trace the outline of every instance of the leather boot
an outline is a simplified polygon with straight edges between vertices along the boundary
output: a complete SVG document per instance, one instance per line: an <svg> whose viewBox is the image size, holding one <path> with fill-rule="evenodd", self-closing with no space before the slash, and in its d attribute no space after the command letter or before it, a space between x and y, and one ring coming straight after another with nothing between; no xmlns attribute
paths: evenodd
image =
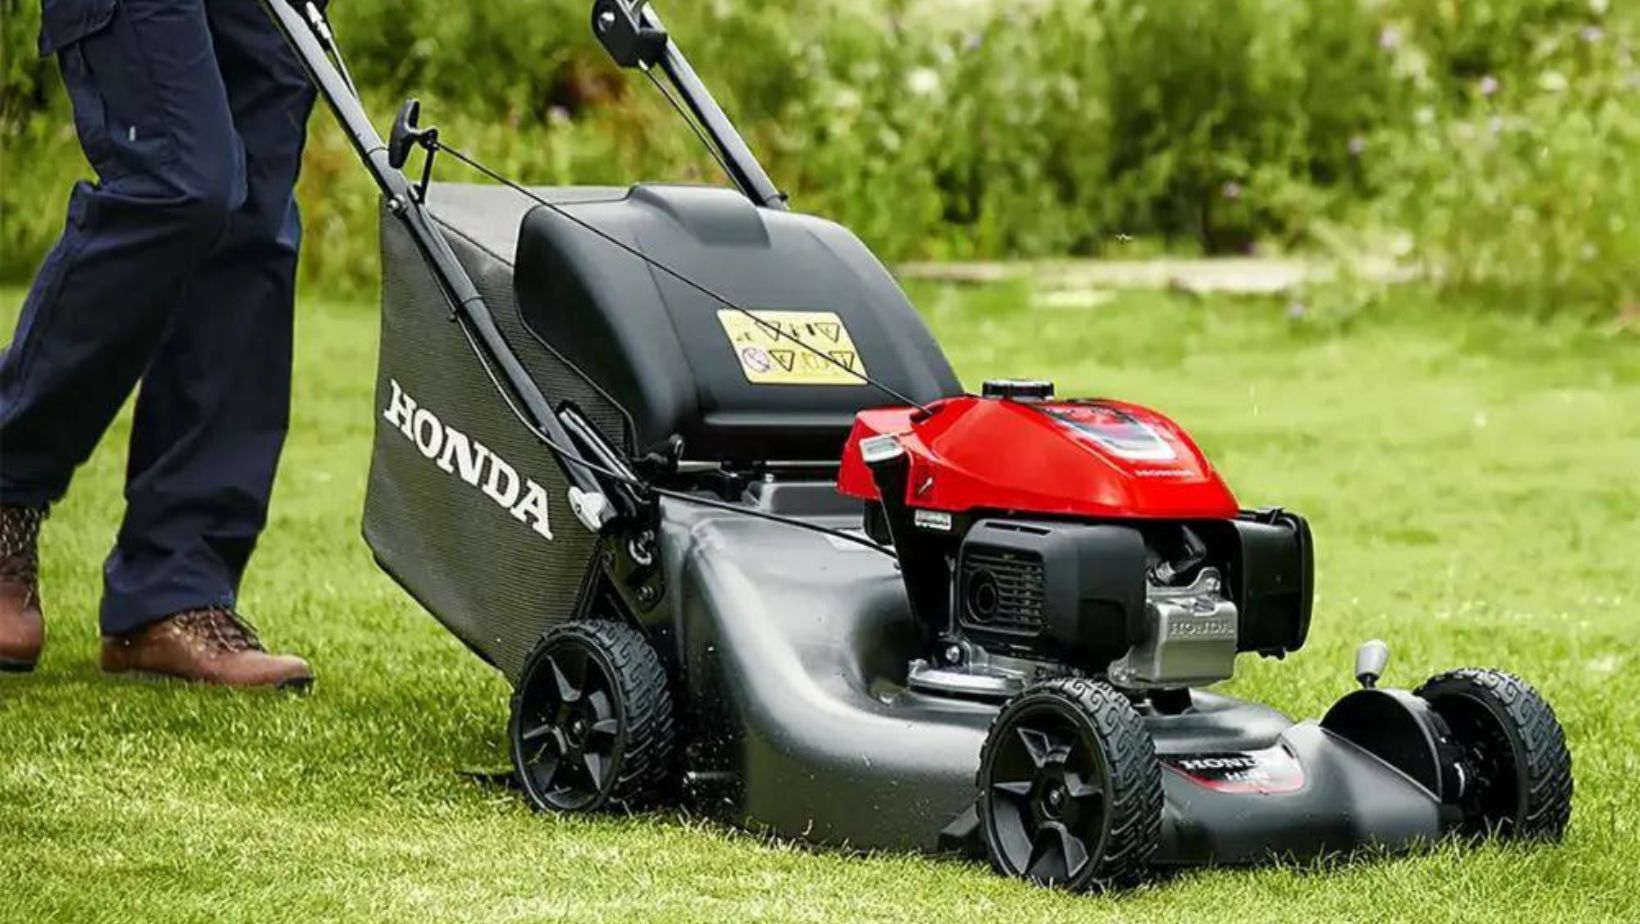
<svg viewBox="0 0 1640 924"><path fill-rule="evenodd" d="M113 674L140 672L233 687L270 687L279 689L306 690L315 678L307 662L295 656L269 654L251 626L231 608L204 608L178 613L129 633L103 638L101 661L103 671Z"/></svg>
<svg viewBox="0 0 1640 924"><path fill-rule="evenodd" d="M43 615L39 593L37 544L40 527L46 516L46 508L40 507L0 506L0 672L27 672L33 670L38 661L45 639Z"/></svg>

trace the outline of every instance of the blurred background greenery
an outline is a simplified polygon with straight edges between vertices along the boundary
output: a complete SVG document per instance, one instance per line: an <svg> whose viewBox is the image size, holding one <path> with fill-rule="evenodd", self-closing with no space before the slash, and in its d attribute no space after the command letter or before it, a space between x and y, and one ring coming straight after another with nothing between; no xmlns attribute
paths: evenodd
<svg viewBox="0 0 1640 924"><path fill-rule="evenodd" d="M797 205L849 224L888 260L1312 251L1394 257L1443 286L1516 311L1608 317L1640 310L1640 4L1626 0L1027 0L679 0L661 8L673 33ZM448 138L529 183L602 183L644 178L716 181L710 162L653 91L609 65L588 31L586 0L486 0L480 3L332 0L335 29L382 125L404 95L419 95ZM5 0L0 98L0 280L25 281L58 231L70 182L85 175L53 64L34 55L37 0ZM319 114L301 188L309 227L303 275L332 293L368 293L376 280L373 192L324 113Z"/></svg>

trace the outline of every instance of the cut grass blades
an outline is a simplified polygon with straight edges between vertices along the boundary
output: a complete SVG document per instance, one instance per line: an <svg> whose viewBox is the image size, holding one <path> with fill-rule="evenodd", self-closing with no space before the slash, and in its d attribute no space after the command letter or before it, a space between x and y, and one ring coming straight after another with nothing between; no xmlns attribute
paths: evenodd
<svg viewBox="0 0 1640 924"><path fill-rule="evenodd" d="M305 700L101 678L94 665L100 561L119 522L124 417L46 526L44 550L50 645L36 674L0 680L0 921L405 921L741 922L1390 921L1640 920L1640 811L1632 781L1640 770L1631 705L1639 699L1634 556L1639 544L1640 346L1562 325L1535 325L1432 305L1408 291L1401 309L1360 313L1345 327L1287 319L1284 305L1125 294L1092 310L1032 307L1028 291L919 288L914 292L968 384L1002 374L1054 377L1064 394L1116 395L1159 406L1194 431L1248 505L1283 504L1311 515L1319 544L1319 604L1310 646L1281 664L1244 657L1231 691L1313 716L1348 689L1353 646L1377 635L1395 648L1386 683L1410 687L1436 671L1464 665L1498 666L1525 675L1553 702L1569 733L1578 783L1570 840L1560 849L1440 844L1412 856L1178 875L1124 897L1069 896L997 878L979 865L899 856L861 858L782 845L674 815L569 819L533 814L511 792L475 784L457 771L504 765L505 685L376 571L357 533L370 439L376 317L367 306L310 301L301 307L294 419L269 528L244 591L246 607L274 644L312 656L320 684ZM0 326L8 331L22 292L0 293Z"/></svg>

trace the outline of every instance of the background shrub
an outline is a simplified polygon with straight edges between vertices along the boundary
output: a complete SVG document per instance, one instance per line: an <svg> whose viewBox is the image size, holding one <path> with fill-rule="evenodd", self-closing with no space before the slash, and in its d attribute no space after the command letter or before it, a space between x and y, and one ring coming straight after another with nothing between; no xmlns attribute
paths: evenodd
<svg viewBox="0 0 1640 924"><path fill-rule="evenodd" d="M1497 301L1537 313L1568 312L1595 315L1634 308L1640 293L1640 168L1640 8L1607 0L1482 0L1460 4L1432 4L1405 0L1390 11L1399 66L1417 92L1412 121L1404 130L1382 131L1374 167L1385 194L1376 201L1385 224L1410 231L1409 255L1447 287L1483 290Z"/></svg>
<svg viewBox="0 0 1640 924"><path fill-rule="evenodd" d="M1609 0L1070 0L759 0L699 0L662 7L672 30L794 202L852 226L888 259L1128 254L1137 248L1212 253L1332 246L1393 248L1449 286L1505 290L1528 309L1607 313L1635 300L1634 266L1640 253L1640 67L1640 5ZM642 78L613 69L589 34L585 0L503 0L458 4L378 0L333 0L333 20L370 106L384 126L402 96L417 94L450 140L530 183L619 183L642 177L717 182L715 168ZM60 228L67 186L84 173L52 64L34 57L35 0L3 0L4 63L0 67L0 278L25 279ZM309 223L304 275L333 288L369 289L374 283L374 194L325 114L319 114L301 189Z"/></svg>

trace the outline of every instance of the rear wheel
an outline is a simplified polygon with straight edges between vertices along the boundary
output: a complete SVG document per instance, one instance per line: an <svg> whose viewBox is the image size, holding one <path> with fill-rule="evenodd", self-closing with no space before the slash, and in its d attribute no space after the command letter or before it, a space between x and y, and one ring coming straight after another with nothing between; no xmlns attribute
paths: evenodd
<svg viewBox="0 0 1640 924"><path fill-rule="evenodd" d="M1562 727L1548 703L1525 680L1497 670L1466 669L1438 675L1415 690L1447 724L1464 757L1463 831L1469 835L1561 841L1570 818L1573 787L1571 760Z"/></svg>
<svg viewBox="0 0 1640 924"><path fill-rule="evenodd" d="M1160 840L1162 803L1161 771L1152 740L1140 716L1128 700L1110 686L1078 677L1034 684L1005 705L992 726L980 756L978 815L991 864L1002 874L1074 890L1131 886L1142 880Z"/></svg>
<svg viewBox="0 0 1640 924"><path fill-rule="evenodd" d="M625 624L607 621L586 621L562 625L547 632L527 660L511 703L509 738L515 771L526 796L536 808L560 811L592 811L608 807L633 808L655 800L665 783L673 742L673 710L660 658L640 632Z"/></svg>

